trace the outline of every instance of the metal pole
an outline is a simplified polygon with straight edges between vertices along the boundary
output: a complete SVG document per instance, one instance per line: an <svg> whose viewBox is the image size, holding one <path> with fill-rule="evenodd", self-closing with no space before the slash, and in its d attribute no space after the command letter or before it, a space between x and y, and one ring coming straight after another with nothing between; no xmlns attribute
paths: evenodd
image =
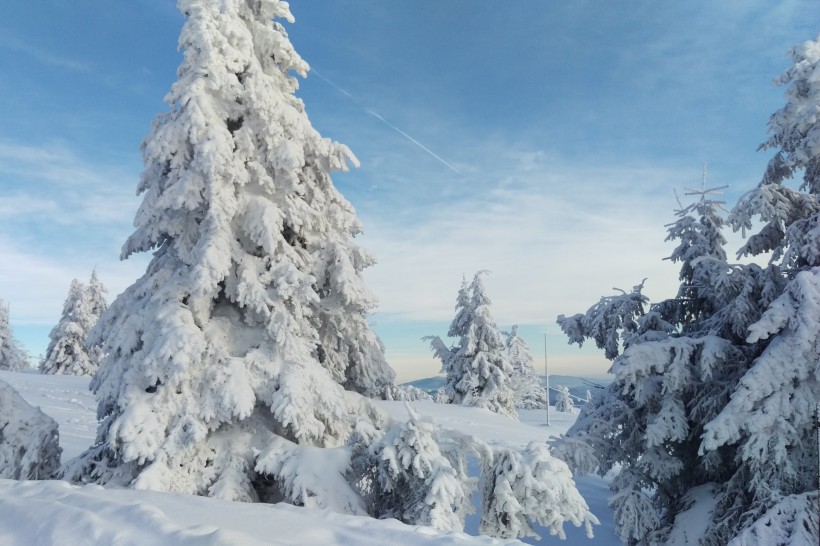
<svg viewBox="0 0 820 546"><path fill-rule="evenodd" d="M550 426L550 411L549 388L548 361L547 356L547 334L545 331L544 338L544 355L545 377L546 389L545 387L546 404L547 418L546 422L547 426Z"/></svg>

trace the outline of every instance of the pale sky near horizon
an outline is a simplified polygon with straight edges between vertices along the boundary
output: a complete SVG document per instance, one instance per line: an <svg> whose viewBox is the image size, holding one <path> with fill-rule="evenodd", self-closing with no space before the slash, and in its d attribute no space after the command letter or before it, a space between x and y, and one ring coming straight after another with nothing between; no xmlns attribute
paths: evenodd
<svg viewBox="0 0 820 546"><path fill-rule="evenodd" d="M546 2L324 0L315 2L291 1L296 23L286 27L297 50L314 69L298 91L314 125L324 135L349 145L363 166L333 178L342 193L354 204L366 230L360 242L379 260L364 276L381 303L371 320L401 381L433 375L439 370L421 336L445 335L462 277L484 269L496 319L502 329L518 322L541 367L546 333L552 373L603 375L609 365L596 349L568 347L554 317L583 311L615 287L627 290L647 277L645 293L655 300L675 295L678 267L662 259L674 248L663 241L676 204L673 190L700 186L702 163L708 162L708 185L727 185L727 207L759 181L770 152L755 150L766 138L768 116L783 104L783 90L772 83L789 65L788 49L820 32L820 10L816 0L658 2L653 0ZM174 80L180 57L175 45L183 19L170 0L134 0L130 2L42 0L9 4L0 25L0 298L9 302L14 333L35 356L43 353L73 277L87 282L93 267L114 296L145 271L147 255L119 262L119 248L129 234L139 199L134 194L142 166L139 147ZM733 236L729 255L739 246Z"/></svg>

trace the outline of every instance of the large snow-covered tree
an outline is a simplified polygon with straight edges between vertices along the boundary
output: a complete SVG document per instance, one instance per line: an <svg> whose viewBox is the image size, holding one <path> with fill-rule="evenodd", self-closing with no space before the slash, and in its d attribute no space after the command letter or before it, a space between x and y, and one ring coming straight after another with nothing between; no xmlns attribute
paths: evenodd
<svg viewBox="0 0 820 546"><path fill-rule="evenodd" d="M72 281L59 322L50 333L50 342L40 368L42 373L63 375L93 375L99 366L102 355L102 349L99 343L87 345L88 335L107 306L104 295L106 291L94 272L89 285L84 285L76 279Z"/></svg>
<svg viewBox="0 0 820 546"><path fill-rule="evenodd" d="M106 356L92 382L101 421L96 444L65 469L74 480L127 485L246 500L280 498L298 494L280 474L280 463L304 446L332 448L346 444L356 418L380 421L376 411L354 392L380 396L393 382L394 374L385 361L382 344L367 324L367 312L376 304L360 274L374 260L352 240L362 229L352 207L334 188L329 174L356 161L347 147L324 138L311 126L302 103L294 94L298 85L293 74L306 75L308 67L293 48L279 19L293 20L286 2L275 0L179 0L179 7L186 19L179 42L184 54L177 79L166 99L171 109L158 117L142 148L146 167L138 187L144 199L136 215L135 230L123 247L123 259L137 252L155 252L145 274L117 298L93 330L91 342L102 342Z"/></svg>
<svg viewBox="0 0 820 546"><path fill-rule="evenodd" d="M448 331L451 337L459 337L458 345L449 348L438 336L426 337L434 353L442 362L442 369L447 377L443 391L452 403L482 407L517 419L512 381L513 370L508 358L506 346L491 314L489 300L482 279L483 271L476 274L469 286L463 283L457 298L456 315Z"/></svg>
<svg viewBox="0 0 820 546"><path fill-rule="evenodd" d="M355 161L346 147L323 138L309 124L292 73L304 75L308 68L294 50L279 19L292 20L287 3L279 0L178 0L186 21L179 41L184 54L178 80L167 97L171 110L158 118L143 147L146 168L139 187L144 196L133 233L124 246L123 255L152 250L154 254L145 274L116 298L92 331L91 342L101 341L106 356L90 384L98 400L99 425L96 444L64 467L63 475L71 480L206 495L231 500L285 502L355 514L399 517L405 522L461 531L474 480L467 476L466 449L491 459L490 447L412 416L406 424L392 421L364 395L393 395L393 372L385 362L382 345L365 321L374 301L360 274L373 260L353 242L361 227L350 204L334 188L329 173ZM571 504L557 498L548 506L550 531L557 532L566 520L578 524L594 521L567 472L560 473L560 487L573 493ZM486 310L471 325L474 339L486 339L493 324ZM493 341L501 352L503 345L496 331Z"/></svg>
<svg viewBox="0 0 820 546"><path fill-rule="evenodd" d="M506 335L506 342L507 354L512 370L511 384L514 392L516 409L530 409L543 408L547 402L546 392L539 378L535 372L532 356L527 343L518 333L518 325L514 325Z"/></svg>
<svg viewBox="0 0 820 546"><path fill-rule="evenodd" d="M754 218L764 224L742 247L740 255L771 254L770 266L727 263L720 230L724 223L707 189L700 192L701 200L678 212L679 219L669 227L669 237L680 242L670 258L681 263L681 287L676 297L650 306L639 291L605 299L584 314L558 320L572 343L592 339L612 358L613 384L582 411L575 426L553 448L574 470L603 472L620 467L613 484L612 506L619 535L628 544L662 543L676 524L676 516L691 507L699 487L709 485L715 498L709 524L700 541L704 545L741 544L751 541L793 545L817 542L820 499L817 478L818 444L816 434L820 381L820 230L820 123L820 39L794 48L794 65L780 81L787 85L787 105L770 118L770 138L763 147L777 149L759 186L743 196L728 218L735 229L752 230ZM797 189L785 183L798 173L804 179Z"/></svg>
<svg viewBox="0 0 820 546"><path fill-rule="evenodd" d="M28 355L16 338L14 337L9 318L9 305L4 301L0 299L0 370L18 371L29 366Z"/></svg>
<svg viewBox="0 0 820 546"><path fill-rule="evenodd" d="M820 36L792 49L793 66L780 77L779 83L786 86L786 104L771 116L769 123L770 136L762 148L776 150L758 187L742 197L728 219L735 229L749 230L755 217L764 224L739 252L754 256L770 252L772 265L779 268L788 281L758 320L748 328L746 343L760 348L751 367L746 371L717 417L706 425L701 452L707 453L738 446L738 457L749 478L740 507L725 497L717 508L726 515L723 527L733 534L736 529L760 529L767 526L780 528L782 544L797 544L808 529L801 527L801 522L814 520L813 541L819 541L817 521L820 517L820 493L817 475L820 456L817 435L820 413L820 242ZM785 184L797 175L802 178L796 189ZM714 542L730 534L723 532ZM794 507L780 510L779 506Z"/></svg>

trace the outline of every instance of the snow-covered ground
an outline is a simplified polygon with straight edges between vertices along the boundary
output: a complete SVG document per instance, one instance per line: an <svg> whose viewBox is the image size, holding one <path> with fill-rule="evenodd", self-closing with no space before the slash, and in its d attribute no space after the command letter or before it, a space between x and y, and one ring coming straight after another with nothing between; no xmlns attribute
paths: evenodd
<svg viewBox="0 0 820 546"><path fill-rule="evenodd" d="M394 520L376 520L284 505L233 503L206 498L155 492L105 489L97 486L76 487L60 481L22 482L0 479L0 545L105 544L130 545L334 545L499 544L512 543L458 533L439 533L430 528L405 525ZM64 462L77 455L93 442L96 425L96 404L88 389L88 379L65 376L48 376L32 373L0 372L0 379L10 384L31 404L39 407L59 423ZM566 431L577 416L552 411L550 426L546 426L546 412L542 410L521 411L519 423L485 410L422 401L410 403L421 415L432 418L441 425L493 442L522 446L533 440L545 440ZM525 542L541 544L591 544L607 546L618 544L606 500L609 493L607 483L596 477L580 477L575 480L591 510L601 521L592 540L587 539L582 529L566 526L567 540L562 541L543 532L541 542L529 538ZM380 406L396 418L404 418L408 415L403 402L379 402ZM466 532L477 535L478 515L468 517Z"/></svg>

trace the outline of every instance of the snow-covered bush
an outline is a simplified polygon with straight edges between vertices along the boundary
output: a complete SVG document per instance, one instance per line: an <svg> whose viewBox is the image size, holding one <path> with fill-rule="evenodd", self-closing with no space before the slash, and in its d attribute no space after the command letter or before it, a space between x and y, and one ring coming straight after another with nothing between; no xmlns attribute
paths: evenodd
<svg viewBox="0 0 820 546"><path fill-rule="evenodd" d="M492 458L485 458L483 469L484 493L480 529L483 534L504 538L527 536L540 537L533 529L532 524L536 523L548 529L551 534L564 538L563 524L568 521L577 526L584 525L589 539L593 536L592 525L600 522L591 513L586 503L572 484L571 472L564 462L551 456L545 444L532 441L523 452L519 452L503 448L496 448Z"/></svg>
<svg viewBox="0 0 820 546"><path fill-rule="evenodd" d="M770 266L727 263L720 231L724 222L718 211L720 203L707 198L712 190L695 191L701 200L678 211L678 220L669 227L669 238L680 242L670 258L681 263L681 286L675 298L651 305L637 292L603 299L585 314L558 320L572 343L592 338L612 361L613 383L582 410L577 422L553 448L577 472L620 470L612 483L612 505L619 536L628 544L662 543L669 535L677 515L687 508L688 493L709 483L716 493L708 527L698 539L704 546L748 543L817 544L818 446L816 433L820 378L820 214L820 38L793 50L794 65L780 81L788 85L786 106L771 117L768 147L778 149L758 187L741 197L728 219L734 229L751 230L756 219L764 226L749 238L739 253L752 256L771 252ZM803 174L799 190L783 184L795 174Z"/></svg>
<svg viewBox="0 0 820 546"><path fill-rule="evenodd" d="M422 419L408 406L410 420L394 427L364 449L358 465L369 469L358 485L368 500L369 510L376 516L382 518L395 518L403 522L428 525L440 530L463 530L465 516L474 510L470 497L478 481L467 475L464 445L458 445L459 449L441 450L448 443L442 442L441 433L432 421Z"/></svg>
<svg viewBox="0 0 820 546"><path fill-rule="evenodd" d="M477 273L469 287L463 282L457 298L456 315L451 324L448 335L459 338L458 346L450 348L437 336L428 336L423 339L430 341L433 352L442 362L442 370L448 376L444 391L452 403L481 407L517 419L512 381L513 369L509 362L505 344L490 312L490 301L486 294L482 279L483 271Z"/></svg>
<svg viewBox="0 0 820 546"><path fill-rule="evenodd" d="M484 485L480 498L482 510L480 533L502 538L536 536L531 524L536 523L563 537L563 525L568 522L578 526L585 525L588 535L592 537L592 525L599 523L576 489L568 465L550 455L545 444L533 442L521 451L487 444L474 437L441 428L431 420L420 418L408 405L409 421L390 429L385 433L366 429L357 429L354 442L353 469L367 469L353 474L360 477L356 485L370 512L379 517L392 517L408 523L423 523L441 530L462 530L465 516L475 511L470 499L479 482L478 478L467 474L468 456L477 459Z"/></svg>
<svg viewBox="0 0 820 546"><path fill-rule="evenodd" d="M533 409L544 408L547 402L546 392L539 378L535 372L533 361L527 342L518 334L518 326L514 325L506 335L506 341L507 355L512 368L511 384L514 392L516 409Z"/></svg>
<svg viewBox="0 0 820 546"><path fill-rule="evenodd" d="M89 285L84 285L76 279L73 280L65 302L60 320L50 333L50 342L40 367L41 373L63 375L93 375L99 366L103 353L99 343L87 345L89 333L107 307L105 296L106 290L93 271Z"/></svg>
<svg viewBox="0 0 820 546"><path fill-rule="evenodd" d="M0 299L0 370L17 371L29 367L28 357L27 353L13 335L9 319L9 308L7 303Z"/></svg>
<svg viewBox="0 0 820 546"><path fill-rule="evenodd" d="M568 387L563 386L558 390L558 394L555 405L555 410L560 412L571 413L574 407Z"/></svg>
<svg viewBox="0 0 820 546"><path fill-rule="evenodd" d="M57 423L39 409L31 406L7 383L0 381L0 478L19 480L51 479L60 468L60 453L58 427Z"/></svg>
<svg viewBox="0 0 820 546"><path fill-rule="evenodd" d="M434 398L423 390L411 385L395 385L386 389L385 398L389 400L402 401L431 400Z"/></svg>

